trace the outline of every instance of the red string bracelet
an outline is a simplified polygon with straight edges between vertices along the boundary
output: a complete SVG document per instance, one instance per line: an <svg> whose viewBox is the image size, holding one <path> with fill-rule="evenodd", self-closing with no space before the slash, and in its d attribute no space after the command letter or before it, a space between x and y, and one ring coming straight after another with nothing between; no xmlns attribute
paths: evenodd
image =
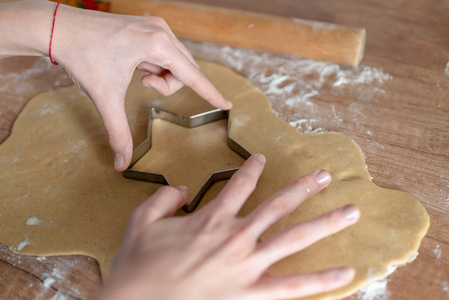
<svg viewBox="0 0 449 300"><path fill-rule="evenodd" d="M51 51L52 47L52 42L54 30L56 16L57 12L60 2L58 2L55 9L53 17L53 20L51 33L49 49L49 55L50 61L51 61L53 65L58 65L58 63L52 59Z"/></svg>

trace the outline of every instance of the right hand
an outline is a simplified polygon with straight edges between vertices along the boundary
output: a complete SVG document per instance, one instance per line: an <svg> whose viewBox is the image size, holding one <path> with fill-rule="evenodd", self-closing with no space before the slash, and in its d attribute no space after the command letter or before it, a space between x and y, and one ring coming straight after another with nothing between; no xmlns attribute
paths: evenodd
<svg viewBox="0 0 449 300"><path fill-rule="evenodd" d="M246 217L239 217L238 212L255 188L259 177L264 167L265 159L261 154L250 157L215 199L199 211L183 217L173 217L174 212L185 204L188 199L186 187L175 188L166 186L160 189L139 207L133 213L115 263L115 268L95 299L172 300L183 299L202 300L249 299L260 300L297 298L336 289L351 282L354 276L354 269L344 267L305 274L301 273L275 277L268 275L267 270L272 264L309 246L320 239L335 233L357 222L360 215L359 209L353 205L344 206L311 220L290 227L263 241L259 239L266 230L296 209L305 200L327 186L331 179L330 174L322 170L316 171L298 180L267 199Z"/></svg>

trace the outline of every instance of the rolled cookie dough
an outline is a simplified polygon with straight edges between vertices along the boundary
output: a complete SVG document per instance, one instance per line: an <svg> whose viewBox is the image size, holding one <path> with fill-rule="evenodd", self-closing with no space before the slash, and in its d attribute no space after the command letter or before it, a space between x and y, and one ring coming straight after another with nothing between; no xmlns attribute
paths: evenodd
<svg viewBox="0 0 449 300"><path fill-rule="evenodd" d="M86 254L98 260L103 278L107 277L131 211L156 190L159 185L126 179L112 170L112 157L105 132L97 113L88 97L76 87L72 86L38 95L25 108L14 125L12 134L0 147L0 239L14 251L22 254L45 255ZM341 133L327 133L312 135L303 134L274 115L265 96L246 79L226 68L212 63L200 62L203 72L234 105L231 114L231 137L253 153L264 153L267 158L267 164L256 190L241 211L244 216L271 194L309 172L320 168L330 170L334 179L329 187L306 202L288 217L267 232L266 236L295 223L315 217L330 210L349 203L357 204L362 212L361 220L355 225L317 243L311 247L276 264L269 270L273 274L314 271L345 265L354 267L357 271L355 280L349 285L338 290L310 298L327 299L351 294L367 282L386 276L389 266L403 264L416 252L429 225L429 217L421 204L411 196L402 192L380 188L372 183L359 148L351 139ZM155 106L187 115L208 111L213 108L186 87L171 97L163 97L152 89L140 87L138 72L132 82L127 94L126 107L135 146L145 138L149 109ZM183 172L194 178L202 178L207 170L185 168L183 159L175 160L176 168L167 168L165 175L171 177ZM202 201L202 205L214 198L224 183L214 184ZM170 159L176 158L178 152L188 151L168 141L167 146L171 152ZM169 125L162 136L168 138L179 129ZM241 165L241 157L229 155L229 164ZM220 152L200 157L214 163ZM187 183L191 191L203 182L199 181ZM150 155L156 157L165 153L154 148ZM200 133L197 144L208 143L211 139L202 139ZM203 155L193 149L189 157Z"/></svg>

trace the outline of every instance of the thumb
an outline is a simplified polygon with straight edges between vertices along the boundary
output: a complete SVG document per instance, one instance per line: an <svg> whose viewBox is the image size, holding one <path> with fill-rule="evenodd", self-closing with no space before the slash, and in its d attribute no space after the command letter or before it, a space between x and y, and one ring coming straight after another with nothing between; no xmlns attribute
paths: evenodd
<svg viewBox="0 0 449 300"><path fill-rule="evenodd" d="M117 99L111 98L108 100L103 99L100 101L94 101L95 104L102 120L108 136L110 145L114 154L114 167L116 171L124 171L130 164L132 156L132 138L125 110L123 99Z"/></svg>

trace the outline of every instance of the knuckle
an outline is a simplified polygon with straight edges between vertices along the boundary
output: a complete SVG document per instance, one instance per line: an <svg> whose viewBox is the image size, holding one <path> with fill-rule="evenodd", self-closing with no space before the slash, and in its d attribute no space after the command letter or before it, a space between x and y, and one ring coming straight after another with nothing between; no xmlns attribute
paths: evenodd
<svg viewBox="0 0 449 300"><path fill-rule="evenodd" d="M115 129L106 129L107 134L109 139L111 143L112 144L116 145L117 144L129 144L130 140L130 137L126 132Z"/></svg>
<svg viewBox="0 0 449 300"><path fill-rule="evenodd" d="M149 204L150 205L141 205L135 209L131 215L130 220L133 220L134 223L142 223L140 222L146 223L151 222L157 214L157 209L155 209L153 205ZM147 201L151 201L150 197Z"/></svg>
<svg viewBox="0 0 449 300"><path fill-rule="evenodd" d="M130 216L130 221L133 222L137 221L141 216L143 208L141 207L143 206L138 206L138 207L134 209Z"/></svg>
<svg viewBox="0 0 449 300"><path fill-rule="evenodd" d="M160 46L165 47L171 44L171 39L170 37L164 30L160 29L154 29L150 34L153 39L158 41L159 45Z"/></svg>
<svg viewBox="0 0 449 300"><path fill-rule="evenodd" d="M168 88L160 88L159 90L158 88L158 92L164 96L166 96L166 97L171 95L174 93Z"/></svg>
<svg viewBox="0 0 449 300"><path fill-rule="evenodd" d="M289 236L290 236L292 240L298 241L299 240L303 240L307 235L307 234L301 226L295 226L291 228L290 228L289 232Z"/></svg>
<svg viewBox="0 0 449 300"><path fill-rule="evenodd" d="M315 193L318 189L319 191L319 186L314 177L310 175L307 175L297 180L296 179L295 184L299 186L304 190L308 192Z"/></svg>
<svg viewBox="0 0 449 300"><path fill-rule="evenodd" d="M270 199L269 205L271 209L279 211L282 211L288 208L288 202L285 196L283 195L277 195Z"/></svg>
<svg viewBox="0 0 449 300"><path fill-rule="evenodd" d="M257 182L257 181L251 173L244 171L243 171L235 174L235 179L237 184L244 188L246 187L250 187L252 188L256 186Z"/></svg>
<svg viewBox="0 0 449 300"><path fill-rule="evenodd" d="M203 85L205 85L203 80L204 76L201 72L201 71L193 67L190 71L190 76L184 76L182 79L183 83L187 86L196 91L205 86Z"/></svg>
<svg viewBox="0 0 449 300"><path fill-rule="evenodd" d="M161 214L162 212L158 209L154 207L147 207L147 209L145 210L143 215L141 216L143 220L146 223L150 223L157 219Z"/></svg>
<svg viewBox="0 0 449 300"><path fill-rule="evenodd" d="M225 224L225 219L222 212L219 210L213 210L215 211L211 211L204 216L202 222L203 226L206 230L210 230L213 231L221 227Z"/></svg>
<svg viewBox="0 0 449 300"><path fill-rule="evenodd" d="M164 185L158 189L158 194L174 195L172 196L174 196L180 193L176 188L166 185Z"/></svg>
<svg viewBox="0 0 449 300"><path fill-rule="evenodd" d="M236 246L237 249L242 250L242 245L243 245L250 241L253 241L250 228L246 226L238 226L227 241L227 245L231 247Z"/></svg>
<svg viewBox="0 0 449 300"><path fill-rule="evenodd" d="M291 291L301 290L305 288L305 284L301 281L303 280L291 280L287 282L286 286L287 290L293 290Z"/></svg>
<svg viewBox="0 0 449 300"><path fill-rule="evenodd" d="M151 16L153 17L149 17L149 20L153 23L159 26L163 27L168 26L166 22L162 17L156 16Z"/></svg>
<svg viewBox="0 0 449 300"><path fill-rule="evenodd" d="M318 288L321 290L326 291L332 288L333 286L329 281L323 278L321 280L321 277L319 282L320 283L318 283L320 287Z"/></svg>
<svg viewBox="0 0 449 300"><path fill-rule="evenodd" d="M334 211L324 215L324 219L325 223L330 225L332 224L336 224L341 223L342 218L341 217L341 213L338 211Z"/></svg>

